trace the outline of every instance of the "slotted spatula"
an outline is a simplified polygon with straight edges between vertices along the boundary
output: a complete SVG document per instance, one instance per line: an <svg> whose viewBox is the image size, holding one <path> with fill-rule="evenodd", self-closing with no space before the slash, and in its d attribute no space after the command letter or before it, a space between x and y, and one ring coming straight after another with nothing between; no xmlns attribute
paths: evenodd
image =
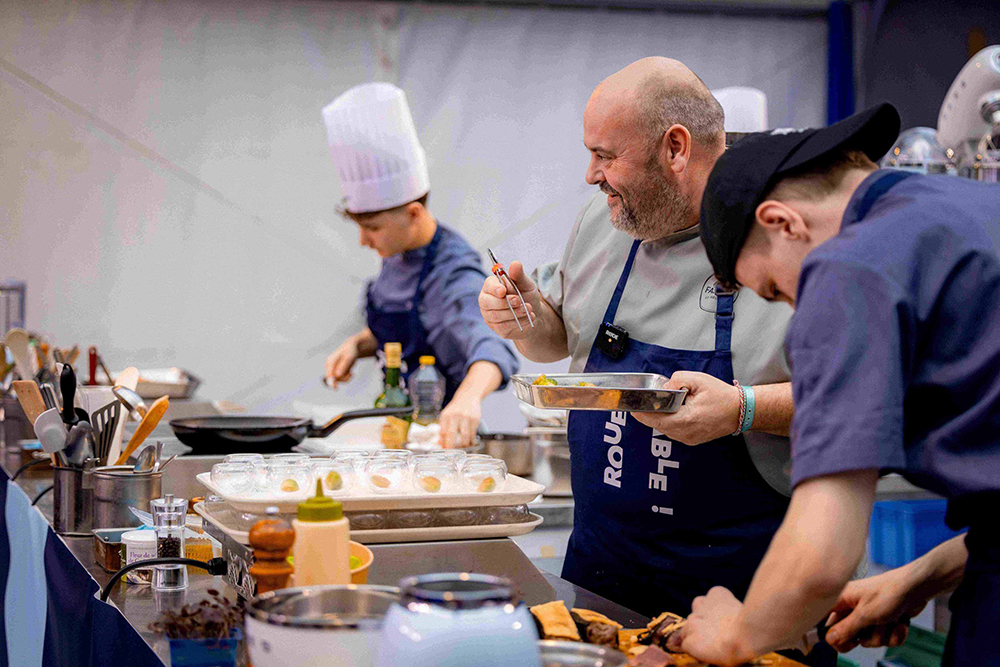
<svg viewBox="0 0 1000 667"><path fill-rule="evenodd" d="M102 461L106 459L110 451L121 414L121 403L116 400L91 413L90 417L92 425L97 433L97 450L94 454Z"/></svg>

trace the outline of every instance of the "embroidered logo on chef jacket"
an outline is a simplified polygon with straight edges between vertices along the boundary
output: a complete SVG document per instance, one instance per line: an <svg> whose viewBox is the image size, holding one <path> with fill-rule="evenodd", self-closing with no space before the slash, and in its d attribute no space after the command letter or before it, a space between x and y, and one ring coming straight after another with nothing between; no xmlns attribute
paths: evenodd
<svg viewBox="0 0 1000 667"><path fill-rule="evenodd" d="M800 133L806 131L807 128L776 128L769 133L773 136L778 135L786 135L794 133Z"/></svg>
<svg viewBox="0 0 1000 667"><path fill-rule="evenodd" d="M725 291L717 280L714 275L709 275L704 282L699 297L699 307L704 311L710 313L714 316L716 312L717 290L721 291ZM741 290L737 290L734 294L733 300L734 304L739 297Z"/></svg>
<svg viewBox="0 0 1000 667"><path fill-rule="evenodd" d="M669 481L667 475L667 470L679 470L679 462L671 459L672 447L673 443L662 434L652 430L651 447L651 453L654 458L656 469L648 473L648 489L666 493ZM653 513L673 515L673 508L654 503L650 508Z"/></svg>

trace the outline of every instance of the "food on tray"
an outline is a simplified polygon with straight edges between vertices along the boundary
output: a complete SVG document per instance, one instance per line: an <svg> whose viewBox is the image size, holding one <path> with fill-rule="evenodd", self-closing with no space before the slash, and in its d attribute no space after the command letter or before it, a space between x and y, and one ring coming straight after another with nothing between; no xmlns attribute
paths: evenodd
<svg viewBox="0 0 1000 667"><path fill-rule="evenodd" d="M281 491L290 492L294 492L299 490L299 485L297 481L293 479L287 479L282 481L280 487Z"/></svg>
<svg viewBox="0 0 1000 667"><path fill-rule="evenodd" d="M383 489L387 488L391 485L391 481L387 477L377 474L373 474L370 478L371 483L378 487Z"/></svg>
<svg viewBox="0 0 1000 667"><path fill-rule="evenodd" d="M540 639L578 641L615 648L629 656L629 665L633 667L710 667L704 663L687 654L672 652L667 645L670 636L686 624L686 620L678 615L666 612L656 617L645 628L626 629L616 622L599 613L579 608L568 610L562 601L558 600L529 608L535 621ZM770 653L752 661L748 665L763 667L802 667L801 664L774 653Z"/></svg>
<svg viewBox="0 0 1000 667"><path fill-rule="evenodd" d="M597 387L594 383L582 381L580 382L579 382L577 386L582 387Z"/></svg>
<svg viewBox="0 0 1000 667"><path fill-rule="evenodd" d="M330 471L325 477L324 482L326 487L330 490L340 490L343 486L343 477L336 471Z"/></svg>
<svg viewBox="0 0 1000 667"><path fill-rule="evenodd" d="M544 386L557 386L557 382L549 378L544 374L542 374L532 382L533 385Z"/></svg>
<svg viewBox="0 0 1000 667"><path fill-rule="evenodd" d="M544 639L582 641L576 625L569 611L561 599L528 608L535 620L539 636Z"/></svg>
<svg viewBox="0 0 1000 667"><path fill-rule="evenodd" d="M477 493L488 493L494 491L496 487L496 480L492 477L486 477L480 482L476 488Z"/></svg>
<svg viewBox="0 0 1000 667"><path fill-rule="evenodd" d="M422 489L428 492L433 493L440 491L442 484L441 480L436 477L430 475L419 477L419 484Z"/></svg>

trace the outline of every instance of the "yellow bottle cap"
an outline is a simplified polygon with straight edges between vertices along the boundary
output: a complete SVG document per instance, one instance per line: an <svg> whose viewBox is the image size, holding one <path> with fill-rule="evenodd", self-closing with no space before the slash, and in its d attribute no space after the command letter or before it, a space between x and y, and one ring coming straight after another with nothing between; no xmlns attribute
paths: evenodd
<svg viewBox="0 0 1000 667"><path fill-rule="evenodd" d="M393 342L385 344L384 348L386 360L386 367L391 368L399 368L401 364L401 359L402 347L400 343Z"/></svg>
<svg viewBox="0 0 1000 667"><path fill-rule="evenodd" d="M436 360L434 356L430 355L424 355L419 357L419 365L426 365L430 366L434 365Z"/></svg>
<svg viewBox="0 0 1000 667"><path fill-rule="evenodd" d="M343 518L342 504L323 494L322 481L317 479L316 489L318 494L297 505L297 517L299 521L313 522L334 521Z"/></svg>

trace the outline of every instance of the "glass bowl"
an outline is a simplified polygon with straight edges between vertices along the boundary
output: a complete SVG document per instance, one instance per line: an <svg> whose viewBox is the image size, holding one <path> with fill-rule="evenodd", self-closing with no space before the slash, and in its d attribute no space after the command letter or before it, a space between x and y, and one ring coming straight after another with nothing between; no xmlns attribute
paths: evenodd
<svg viewBox="0 0 1000 667"><path fill-rule="evenodd" d="M376 457L369 461L365 468L365 475L369 489L378 494L403 494L408 491L410 474L408 462L402 459L394 458L382 458Z"/></svg>
<svg viewBox="0 0 1000 667"><path fill-rule="evenodd" d="M461 473L466 490L473 493L492 493L502 488L506 480L507 473L505 464L500 460L492 461L467 461L463 468Z"/></svg>
<svg viewBox="0 0 1000 667"><path fill-rule="evenodd" d="M279 494L304 493L310 495L315 492L315 483L311 464L296 462L289 463L272 461L266 467L266 481L265 490L270 493Z"/></svg>
<svg viewBox="0 0 1000 667"><path fill-rule="evenodd" d="M354 466L350 461L320 460L311 463L314 477L322 482L324 492L331 495L342 495L350 493L356 489L358 476Z"/></svg>
<svg viewBox="0 0 1000 667"><path fill-rule="evenodd" d="M414 490L420 493L452 493L459 490L459 481L458 470L454 464L442 458L418 458L414 463L412 473L412 483Z"/></svg>
<svg viewBox="0 0 1000 667"><path fill-rule="evenodd" d="M223 462L212 466L210 478L214 486L225 494L234 495L246 494L254 490L255 482L255 467L249 463L229 463Z"/></svg>

